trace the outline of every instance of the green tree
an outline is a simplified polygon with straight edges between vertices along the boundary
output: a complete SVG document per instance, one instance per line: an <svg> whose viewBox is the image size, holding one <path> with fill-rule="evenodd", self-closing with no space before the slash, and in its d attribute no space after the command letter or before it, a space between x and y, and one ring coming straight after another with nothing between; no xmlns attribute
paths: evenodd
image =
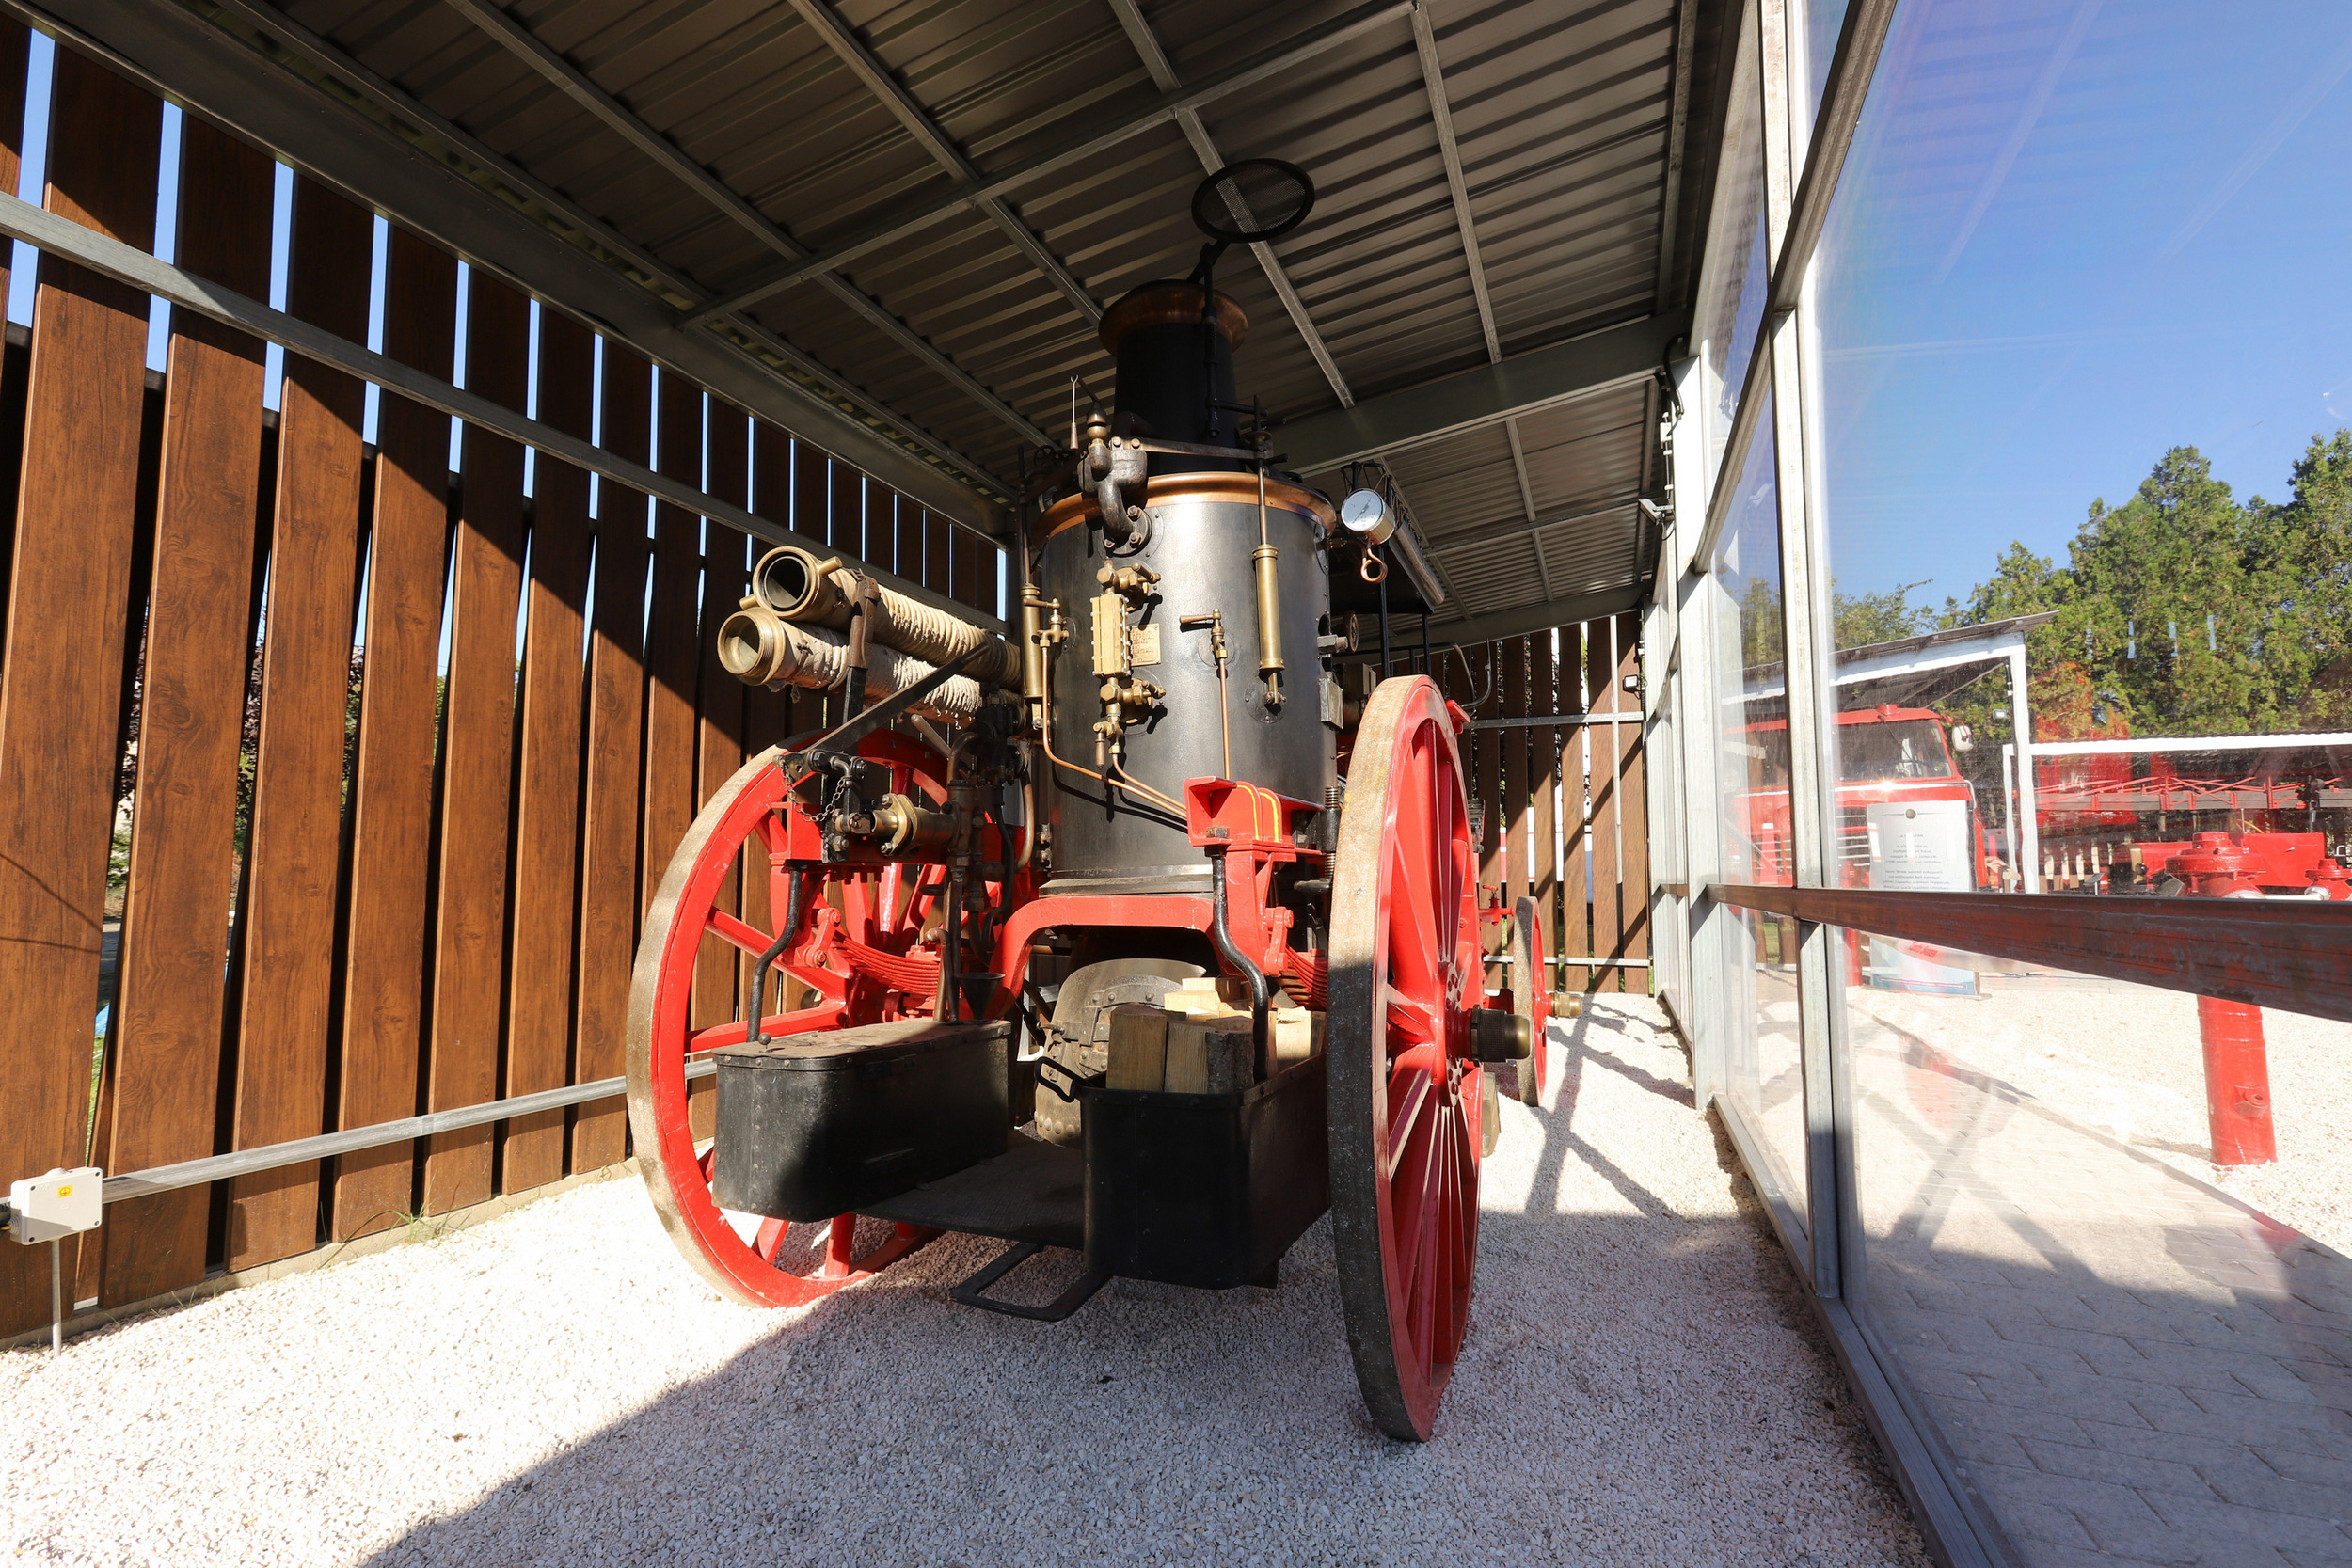
<svg viewBox="0 0 2352 1568"><path fill-rule="evenodd" d="M2028 661L2037 710L2079 728L2101 714L2121 715L2137 734L2233 734L2339 727L2352 717L2352 430L2315 437L2293 471L2293 499L2275 505L2256 497L2241 504L2193 446L2169 450L2129 500L2115 508L2094 499L2061 567L2014 542L1965 601L1947 600L1939 624L1962 626L2048 610L2057 618L2028 633ZM2007 696L1996 681L1980 684L1954 705L1954 718L1994 722Z"/></svg>
<svg viewBox="0 0 2352 1568"><path fill-rule="evenodd" d="M1836 647L1848 649L1909 638L1932 628L1933 614L1924 607L1913 607L1908 601L1909 591L1924 585L1924 580L1900 585L1882 593L1852 595L1833 590L1833 630Z"/></svg>

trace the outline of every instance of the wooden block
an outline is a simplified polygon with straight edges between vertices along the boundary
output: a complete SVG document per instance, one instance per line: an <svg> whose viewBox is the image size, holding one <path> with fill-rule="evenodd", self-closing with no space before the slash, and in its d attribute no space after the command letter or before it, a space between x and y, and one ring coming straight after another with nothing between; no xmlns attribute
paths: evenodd
<svg viewBox="0 0 2352 1568"><path fill-rule="evenodd" d="M1273 1016L1272 1026L1275 1065L1279 1068L1303 1061L1321 1049L1323 1015L1302 1007L1279 1008Z"/></svg>
<svg viewBox="0 0 2352 1568"><path fill-rule="evenodd" d="M1170 1018L1167 1037L1165 1087L1170 1093L1228 1093L1248 1088L1255 1081L1254 1042L1250 1018L1245 1014L1213 1014Z"/></svg>
<svg viewBox="0 0 2352 1568"><path fill-rule="evenodd" d="M1142 1004L1120 1004L1106 1009L1108 1027L1108 1073L1105 1085L1108 1089L1159 1091L1164 1087L1170 1014L1155 1006Z"/></svg>

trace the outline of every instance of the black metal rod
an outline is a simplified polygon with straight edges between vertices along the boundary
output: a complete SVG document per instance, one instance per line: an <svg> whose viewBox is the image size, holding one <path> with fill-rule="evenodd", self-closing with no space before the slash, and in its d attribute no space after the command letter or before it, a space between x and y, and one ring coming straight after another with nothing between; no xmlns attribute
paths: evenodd
<svg viewBox="0 0 2352 1568"><path fill-rule="evenodd" d="M1267 1052L1271 990L1264 972L1237 946L1229 928L1226 856L1222 850L1211 854L1213 873L1213 922L1211 935L1216 950L1224 960L1241 972L1250 990L1252 1007L1253 1047L1259 1071L1270 1070L1271 1063Z"/></svg>
<svg viewBox="0 0 2352 1568"><path fill-rule="evenodd" d="M1430 616L1428 610L1424 607L1421 612L1422 668L1422 673L1434 678L1435 673L1431 649Z"/></svg>
<svg viewBox="0 0 2352 1568"><path fill-rule="evenodd" d="M1388 602L1387 573L1384 569L1378 581L1381 674L1385 681L1391 673L1390 619Z"/></svg>
<svg viewBox="0 0 2352 1568"><path fill-rule="evenodd" d="M765 981L769 968L796 936L803 913L803 874L798 867L787 870L787 888L784 925L769 948L759 956L751 978L748 996L749 1011L746 1043L757 1044L765 1041L763 1004Z"/></svg>

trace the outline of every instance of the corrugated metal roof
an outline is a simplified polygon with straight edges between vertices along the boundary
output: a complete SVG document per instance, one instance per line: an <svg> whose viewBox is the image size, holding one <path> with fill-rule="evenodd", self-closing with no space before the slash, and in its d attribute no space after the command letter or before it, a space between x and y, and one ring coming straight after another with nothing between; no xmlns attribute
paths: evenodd
<svg viewBox="0 0 2352 1568"><path fill-rule="evenodd" d="M787 264L787 244L821 255L907 214L948 203L960 181L788 0L512 0L504 13L784 231L783 242L727 212L504 40L442 0L291 0L284 11L716 296L751 287ZM1678 29L1692 32L1699 62L1684 95L1692 152L1713 144L1719 0L1607 0L1587 6L1431 0L1428 8L1501 351L1507 356L1680 305L1709 173L1696 155L1680 180L1677 253L1661 261ZM1486 363L1490 356L1412 24L1402 12L1200 109L1200 126L1224 160L1278 155L1308 168L1320 191L1311 220L1274 247L1340 385L1246 249L1227 253L1217 277L1253 323L1236 367L1245 394L1293 419ZM1113 375L1089 317L996 220L969 203L947 208L905 237L750 305L746 314L860 390L883 420L922 432L1009 480L1025 424L1059 433L1073 374L1107 392ZM1453 595L1445 615L1477 615L1637 579L1640 530L1631 506L1653 438L1638 386L1545 408L1518 420L1525 483L1500 423L1394 454L1390 461ZM837 0L833 13L982 175L1014 168L1161 104L1161 90L1108 0ZM1180 126L1164 119L1080 162L1007 190L1009 213L1099 306L1140 282L1188 272L1200 245L1187 211L1204 163ZM1363 11L1360 0L1162 0L1140 10L1182 87L1327 31ZM946 373L924 344L985 390Z"/></svg>

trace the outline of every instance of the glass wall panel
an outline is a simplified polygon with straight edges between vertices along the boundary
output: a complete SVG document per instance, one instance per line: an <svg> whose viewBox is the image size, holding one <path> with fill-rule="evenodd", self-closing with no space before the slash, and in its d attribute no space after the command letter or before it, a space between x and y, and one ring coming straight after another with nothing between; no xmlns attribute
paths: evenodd
<svg viewBox="0 0 2352 1568"><path fill-rule="evenodd" d="M2027 1563L2086 1561L2102 1553L2134 1562L2248 1562L2288 1542L2317 1559L2352 1553L2340 1526L2352 1487L2352 1097L2344 1086L2352 1026L2268 1009L2254 1015L2255 1048L2216 1046L2193 995L1973 958L1974 994L1943 995L1848 984L1844 992L1867 1274L1846 1290L1935 1421L1942 1440ZM2277 1160L2243 1165L2247 1120L2233 1111L2259 1093L2273 1109ZM1902 945L1840 932L1851 975L1867 947Z"/></svg>
<svg viewBox="0 0 2352 1568"><path fill-rule="evenodd" d="M1754 436L1725 482L1731 491L1728 512L1706 590L1714 688L1719 696L1715 724L1722 877L1730 883L1786 884L1791 880L1788 835L1791 821L1787 707L1779 682L1783 646L1776 452L1772 402L1768 390ZM1723 957L1725 1077L1728 1092L1774 1166L1773 1175L1799 1211L1804 1206L1804 1126L1795 975L1796 951L1793 925L1734 908L1721 912L1736 932Z"/></svg>
<svg viewBox="0 0 2352 1568"><path fill-rule="evenodd" d="M1829 71L1850 0L1811 0L1801 8L1804 19L1805 76L1809 91L1810 118L1818 118Z"/></svg>
<svg viewBox="0 0 2352 1568"><path fill-rule="evenodd" d="M2342 130L2352 115L2352 10L2333 3L2221 8L2181 0L2103 7L2000 0L1981 7L1900 7L1814 269L1813 372L1836 589L1842 813L1850 881L2123 895L2153 890L2197 832L2225 832L2274 867L2268 889L2297 893L2352 850L2352 749L2316 737L2352 729L2352 295L2342 284L2344 215L2352 182ZM2021 734L2009 689L2004 632L2028 672ZM2122 742L2215 738L2193 759Z"/></svg>
<svg viewBox="0 0 2352 1568"><path fill-rule="evenodd" d="M1706 372L1708 472L1719 472L1737 403L1752 357L1769 285L1761 86L1756 30L1747 6L1740 8L1745 16L1734 75L1693 334Z"/></svg>
<svg viewBox="0 0 2352 1568"><path fill-rule="evenodd" d="M2352 296L2340 278L2352 98L2352 9L2294 0L2260 7L1988 3L1899 7L1813 269L1804 321L1809 474L1830 543L1838 880L1892 891L2023 889L2112 898L2191 895L2175 859L2195 847L2236 862L2245 893L2325 897L2352 856ZM1833 945L1861 1235L1847 1240L1844 1292L1969 1485L2028 1562L2352 1557L2343 1522L2352 1459L2352 1026L2268 1012L2257 1027L2185 994L1994 960L1961 948L1844 932Z"/></svg>

